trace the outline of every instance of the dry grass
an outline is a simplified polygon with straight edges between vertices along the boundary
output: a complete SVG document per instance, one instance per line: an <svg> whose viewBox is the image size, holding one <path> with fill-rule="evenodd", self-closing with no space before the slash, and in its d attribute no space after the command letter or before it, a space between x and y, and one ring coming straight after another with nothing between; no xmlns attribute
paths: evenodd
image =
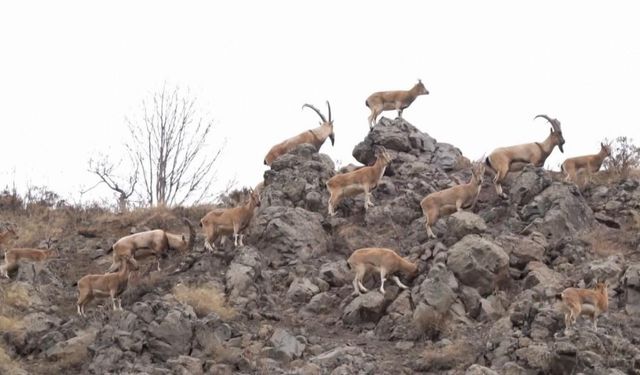
<svg viewBox="0 0 640 375"><path fill-rule="evenodd" d="M17 331L23 328L22 321L18 319L2 315L0 315L0 332L12 332Z"/></svg>
<svg viewBox="0 0 640 375"><path fill-rule="evenodd" d="M580 238L590 244L593 254L597 255L598 257L605 258L612 255L623 254L633 251L629 247L622 235L621 231L615 230L600 226L594 230L584 233Z"/></svg>
<svg viewBox="0 0 640 375"><path fill-rule="evenodd" d="M474 349L470 343L459 340L442 347L432 347L425 350L422 355L422 360L428 368L423 368L426 370L444 370L456 368L466 368L475 361Z"/></svg>
<svg viewBox="0 0 640 375"><path fill-rule="evenodd" d="M173 287L173 294L178 300L191 306L199 317L205 316L213 311L224 320L229 320L234 318L238 313L226 304L224 294L219 291L213 286L208 284L204 284L200 286L188 286L180 284Z"/></svg>
<svg viewBox="0 0 640 375"><path fill-rule="evenodd" d="M429 306L422 304L420 304L413 314L413 321L415 326L424 337L430 340L437 340L444 331L445 333L447 320L445 316Z"/></svg>
<svg viewBox="0 0 640 375"><path fill-rule="evenodd" d="M23 286L17 283L13 283L5 289L1 299L3 305L5 305L17 308L26 308L32 305L31 298L27 289Z"/></svg>

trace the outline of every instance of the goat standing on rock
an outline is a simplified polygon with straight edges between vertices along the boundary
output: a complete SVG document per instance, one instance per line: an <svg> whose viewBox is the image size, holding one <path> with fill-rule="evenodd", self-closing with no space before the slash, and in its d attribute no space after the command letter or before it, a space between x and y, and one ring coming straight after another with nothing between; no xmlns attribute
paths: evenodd
<svg viewBox="0 0 640 375"><path fill-rule="evenodd" d="M436 237L431 228L441 216L448 215L456 211L460 211L464 208L472 208L476 205L477 198L480 192L484 176L485 168L483 164L479 163L474 163L472 170L472 176L470 180L467 184L458 185L453 187L429 194L420 203L426 221L425 225L429 237L435 238Z"/></svg>
<svg viewBox="0 0 640 375"><path fill-rule="evenodd" d="M505 199L508 197L503 193L501 184L504 180L508 172L520 171L528 164L532 164L537 167L542 167L556 145L562 153L565 141L562 134L560 123L557 119L551 119L547 115L541 114L534 117L535 118L542 117L548 120L552 127L549 135L542 143L536 142L523 144L495 149L485 160L487 167L494 171L495 175L493 182L497 193L501 198Z"/></svg>
<svg viewBox="0 0 640 375"><path fill-rule="evenodd" d="M312 105L308 104L304 104L302 108L307 107L315 111L321 119L320 126L306 131L288 139L272 147L264 159L264 164L269 166L279 157L291 151L297 146L306 143L312 144L318 152L328 136L330 138L332 146L334 145L335 137L333 130L333 121L331 117L331 110L329 102L327 100L328 114L328 121L319 110Z"/></svg>
<svg viewBox="0 0 640 375"><path fill-rule="evenodd" d="M238 237L239 239L239 245L243 246L242 240L244 235L239 233L249 224L253 216L255 208L260 206L260 197L257 192L252 190L249 201L242 205L237 207L226 209L215 209L207 213L200 221L200 225L205 234L205 247L212 252L215 247L215 242L219 236L222 236L224 242L224 236L233 234L234 238L234 246L238 246Z"/></svg>
<svg viewBox="0 0 640 375"><path fill-rule="evenodd" d="M417 85L416 83L410 90L383 91L373 93L366 99L365 104L372 111L368 118L370 130L373 129L378 117L382 111L391 110L397 110L399 118L402 118L402 111L406 108L420 95L428 95L429 92L419 78Z"/></svg>
<svg viewBox="0 0 640 375"><path fill-rule="evenodd" d="M597 172L600 168L605 158L611 155L611 146L600 142L601 148L597 154L574 157L566 159L561 165L561 169L565 174L565 181L568 182L570 181L577 182L577 173L584 170L590 179L591 174Z"/></svg>
<svg viewBox="0 0 640 375"><path fill-rule="evenodd" d="M364 207L366 212L369 206L373 206L371 199L371 191L377 186L385 171L386 167L391 161L392 157L384 147L379 147L376 152L377 159L374 165L363 167L351 172L335 175L325 183L330 193L330 197L328 203L328 212L330 216L335 216L335 209L341 200L346 197L352 197L364 192L365 200Z"/></svg>
<svg viewBox="0 0 640 375"><path fill-rule="evenodd" d="M565 324L565 336L569 333L571 328L575 323L579 315L589 315L592 321L594 331L597 331L597 317L608 310L608 297L607 284L606 280L599 280L596 284L595 288L591 289L577 288L566 288L563 292L556 295L557 299L562 301L562 308L564 312Z"/></svg>
<svg viewBox="0 0 640 375"><path fill-rule="evenodd" d="M353 281L354 293L360 294L368 291L362 283L367 273L374 271L380 273L381 281L380 292L384 295L384 283L388 275L393 275L392 278L400 288L407 289L408 287L402 283L394 273L401 272L411 278L416 277L418 270L417 265L398 255L395 251L385 248L362 248L353 252L347 261L349 268L355 272L355 277Z"/></svg>

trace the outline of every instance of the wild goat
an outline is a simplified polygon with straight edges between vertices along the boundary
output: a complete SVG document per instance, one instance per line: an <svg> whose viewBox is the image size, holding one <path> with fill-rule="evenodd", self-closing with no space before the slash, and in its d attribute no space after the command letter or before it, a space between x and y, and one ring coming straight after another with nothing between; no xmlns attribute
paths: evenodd
<svg viewBox="0 0 640 375"><path fill-rule="evenodd" d="M200 221L200 226L203 230L205 235L205 247L212 252L215 247L215 242L219 236L224 236L233 234L234 238L234 246L238 246L238 236L239 238L239 245L243 247L243 235L239 233L246 228L253 216L254 209L260 206L260 197L256 192L252 190L249 200L243 205L237 207L226 209L215 209L206 214Z"/></svg>
<svg viewBox="0 0 640 375"><path fill-rule="evenodd" d="M605 158L611 155L611 146L600 142L601 149L597 154L581 156L566 159L561 165L561 169L565 174L565 181L569 182L570 181L577 182L577 173L581 171L585 171L589 179L592 173L598 172Z"/></svg>
<svg viewBox="0 0 640 375"><path fill-rule="evenodd" d="M461 210L474 207L481 189L482 183L484 178L485 166L481 163L474 163L472 170L472 175L468 183L451 187L440 191L428 194L420 203L426 221L425 224L428 236L434 238L436 237L432 230L431 226L435 224L439 217Z"/></svg>
<svg viewBox="0 0 640 375"><path fill-rule="evenodd" d="M571 327L575 323L578 316L583 315L590 315L593 323L594 330L597 330L597 317L608 310L608 299L607 282L604 280L598 280L594 289L574 288L567 288L562 293L556 294L556 298L562 301L562 308L564 312L565 324L565 335L568 334Z"/></svg>
<svg viewBox="0 0 640 375"><path fill-rule="evenodd" d="M123 237L116 241L112 247L113 253L113 263L107 272L113 272L118 269L122 257L126 256L131 258L131 261L137 269L137 263L134 257L137 250L147 248L151 250L157 261L157 268L160 272L160 258L167 256L167 251L171 248L184 253L193 249L195 238L195 231L187 218L183 218L183 222L189 227L190 237L188 242L184 235L176 235L160 229L145 231L133 234Z"/></svg>
<svg viewBox="0 0 640 375"><path fill-rule="evenodd" d="M408 287L402 283L394 273L401 272L412 279L417 275L418 269L417 265L407 260L400 256L393 250L385 248L362 248L354 251L347 261L349 268L355 272L355 277L353 281L353 286L356 294L360 294L368 291L362 283L363 279L370 271L380 272L381 282L380 291L384 295L384 284L387 276L392 274L392 278L400 288L407 289Z"/></svg>
<svg viewBox="0 0 640 375"><path fill-rule="evenodd" d="M4 255L4 264L0 266L0 273L3 277L8 278L8 272L12 271L17 268L19 260L28 260L34 262L41 262L50 258L59 257L60 255L58 249L47 249L49 250L26 248L15 248L6 251Z"/></svg>
<svg viewBox="0 0 640 375"><path fill-rule="evenodd" d="M386 167L391 161L392 157L383 146L375 150L377 159L373 166L366 166L351 172L336 175L331 178L325 183L330 193L330 197L328 201L328 212L330 216L335 216L335 209L343 198L355 196L364 192L364 206L365 210L374 205L371 201L371 190L376 188L385 171Z"/></svg>
<svg viewBox="0 0 640 375"><path fill-rule="evenodd" d="M375 126L378 116L382 111L391 110L397 110L398 114L398 117L402 118L402 111L406 108L420 95L428 95L429 91L424 86L420 79L419 79L417 84L416 84L409 90L386 91L376 92L370 95L365 102L366 106L370 108L371 112L368 118L370 130Z"/></svg>
<svg viewBox="0 0 640 375"><path fill-rule="evenodd" d="M333 121L331 115L331 110L329 102L327 100L328 114L328 121L319 110L312 105L308 104L304 104L302 108L307 107L315 111L319 116L321 120L319 127L312 129L306 131L288 139L272 147L264 159L264 164L269 166L280 156L289 152L297 146L306 143L312 144L318 152L324 143L327 137L329 137L333 146L335 141L335 137L333 129Z"/></svg>
<svg viewBox="0 0 640 375"><path fill-rule="evenodd" d="M542 167L545 161L557 145L562 153L565 141L562 134L560 123L557 119L552 119L543 114L534 117L535 118L542 117L548 120L552 127L549 135L542 143L536 142L517 145L507 147L497 148L485 159L485 163L495 174L493 181L497 194L502 198L507 198L506 194L503 193L501 184L505 178L508 172L520 171L526 164L532 164L537 167Z"/></svg>
<svg viewBox="0 0 640 375"><path fill-rule="evenodd" d="M132 270L136 271L138 268L133 257L124 254L120 259L119 272L115 273L97 274L84 275L77 283L78 292L77 311L80 316L85 316L85 306L96 297L105 297L110 296L112 301L113 310L122 310L121 300L120 295L127 289L129 276Z"/></svg>

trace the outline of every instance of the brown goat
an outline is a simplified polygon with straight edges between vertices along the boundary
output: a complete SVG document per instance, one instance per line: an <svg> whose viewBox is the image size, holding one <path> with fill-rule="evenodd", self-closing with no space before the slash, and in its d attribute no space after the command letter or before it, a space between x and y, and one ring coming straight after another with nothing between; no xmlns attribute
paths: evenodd
<svg viewBox="0 0 640 375"><path fill-rule="evenodd" d="M275 145L270 149L264 160L264 164L269 166L279 157L289 152L299 145L306 143L312 144L318 152L328 136L330 138L332 146L334 145L335 137L333 130L333 121L331 117L331 109L328 101L327 100L328 114L328 121L319 110L312 105L308 104L304 104L302 107L307 107L315 111L321 119L320 126L316 128L308 130Z"/></svg>
<svg viewBox="0 0 640 375"><path fill-rule="evenodd" d="M597 317L608 310L608 293L607 288L608 286L606 281L598 281L593 289L575 288L566 288L563 292L556 295L556 298L562 301L562 308L564 312L565 324L565 334L568 334L573 324L575 324L577 317L581 315L586 315L590 316L593 323L594 332L597 328Z"/></svg>
<svg viewBox="0 0 640 375"><path fill-rule="evenodd" d="M195 230L188 219L183 218L183 222L189 227L190 237L188 242L184 235L176 235L160 229L145 231L129 235L121 238L112 246L113 254L113 263L107 272L113 272L118 269L122 257L127 256L131 258L131 262L137 267L137 263L135 259L136 251L140 249L150 249L152 253L156 258L158 271L161 271L160 262L160 258L167 256L167 252L170 248L175 249L183 253L192 250L195 239ZM149 257L149 254L144 255Z"/></svg>
<svg viewBox="0 0 640 375"><path fill-rule="evenodd" d="M556 145L562 153L565 141L562 134L560 123L557 119L552 119L545 115L541 114L534 117L535 118L542 117L548 120L552 127L549 135L542 143L536 142L516 145L507 147L497 148L485 159L485 164L496 174L493 181L497 194L502 198L507 198L506 194L503 193L501 184L504 180L508 172L520 171L528 164L532 164L537 167L542 167Z"/></svg>
<svg viewBox="0 0 640 375"><path fill-rule="evenodd" d="M417 275L418 269L417 265L398 255L395 251L385 248L362 248L354 251L347 261L349 266L355 273L355 277L353 281L353 286L356 294L369 291L364 286L362 282L367 273L374 271L380 273L381 281L380 291L384 295L384 283L388 275L393 275L392 278L400 288L407 289L408 287L402 283L394 273L401 272L413 279Z"/></svg>
<svg viewBox="0 0 640 375"><path fill-rule="evenodd" d="M330 197L328 201L328 212L330 216L335 216L335 209L342 199L348 197L352 197L364 193L365 202L364 205L365 210L374 205L371 201L371 190L376 188L385 171L386 166L392 161L392 157L384 147L380 147L376 152L377 159L374 165L362 167L354 171L336 175L331 178L325 183L330 193Z"/></svg>
<svg viewBox="0 0 640 375"><path fill-rule="evenodd" d="M255 208L260 206L260 196L254 191L252 191L249 200L244 204L237 207L226 209L215 209L207 213L200 221L200 226L203 230L205 235L205 247L212 252L215 247L215 242L221 235L224 241L224 236L233 234L234 238L234 246L243 246L243 235L239 233L246 228L250 222L253 216Z"/></svg>
<svg viewBox="0 0 640 375"><path fill-rule="evenodd" d="M600 142L601 149L597 154L574 157L566 159L561 165L561 169L565 174L565 181L577 182L577 173L584 170L590 180L591 174L599 170L605 158L611 155L611 146Z"/></svg>
<svg viewBox="0 0 640 375"><path fill-rule="evenodd" d="M4 255L4 264L0 266L0 275L8 279L8 272L16 269L20 260L28 260L34 262L41 262L50 258L59 257L61 253L56 249L48 249L48 250L28 248L15 248L6 251Z"/></svg>
<svg viewBox="0 0 640 375"><path fill-rule="evenodd" d="M402 111L406 108L420 95L427 95L430 93L419 79L417 83L409 90L383 91L372 93L365 101L366 106L370 108L371 112L368 119L370 130L375 126L378 116L382 111L391 110L396 110L398 113L398 117L402 118Z"/></svg>
<svg viewBox="0 0 640 375"><path fill-rule="evenodd" d="M125 255L120 258L119 272L115 273L97 274L84 275L77 283L78 292L77 311L80 316L85 316L85 306L96 297L105 297L110 296L112 301L113 310L122 310L121 300L120 296L127 289L130 272L139 270L133 258L129 255Z"/></svg>
<svg viewBox="0 0 640 375"><path fill-rule="evenodd" d="M432 230L431 226L435 224L439 217L468 208L472 209L475 205L483 182L485 169L483 164L479 163L475 163L472 168L472 176L468 183L455 186L429 194L420 203L426 221L425 224L427 230L428 236L434 238L436 237Z"/></svg>

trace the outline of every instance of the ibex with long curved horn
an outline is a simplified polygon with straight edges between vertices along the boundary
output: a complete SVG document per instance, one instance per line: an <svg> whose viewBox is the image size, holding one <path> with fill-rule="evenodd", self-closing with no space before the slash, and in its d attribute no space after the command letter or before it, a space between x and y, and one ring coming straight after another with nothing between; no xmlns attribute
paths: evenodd
<svg viewBox="0 0 640 375"><path fill-rule="evenodd" d="M318 152L324 143L327 137L329 137L333 146L335 141L333 129L333 120L331 116L331 110L329 102L326 101L328 109L328 119L315 107L310 104L304 104L301 108L308 107L317 113L321 119L320 126L306 131L288 139L272 147L264 159L264 164L270 166L273 161L282 155L288 153L297 146L306 143L312 144Z"/></svg>
<svg viewBox="0 0 640 375"><path fill-rule="evenodd" d="M419 78L418 82L410 90L382 91L373 93L366 99L365 104L372 111L368 118L370 130L374 127L377 117L382 111L391 110L397 110L399 118L402 118L402 111L406 108L420 95L428 95L429 91L425 87Z"/></svg>
<svg viewBox="0 0 640 375"><path fill-rule="evenodd" d="M542 167L556 145L562 153L565 141L563 137L560 123L557 119L553 119L541 113L533 118L544 117L551 125L550 134L542 143L535 142L499 148L495 149L485 160L486 165L496 173L493 181L496 191L500 197L506 198L506 194L503 193L501 184L505 178L508 172L512 172L522 170L526 164L532 164L537 167Z"/></svg>

